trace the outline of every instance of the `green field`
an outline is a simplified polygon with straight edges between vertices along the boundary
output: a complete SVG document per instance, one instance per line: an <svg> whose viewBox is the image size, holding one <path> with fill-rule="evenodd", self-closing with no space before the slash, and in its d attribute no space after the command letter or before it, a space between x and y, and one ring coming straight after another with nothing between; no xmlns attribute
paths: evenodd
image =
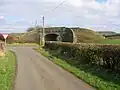
<svg viewBox="0 0 120 90"><path fill-rule="evenodd" d="M12 90L13 76L14 76L15 68L15 60L16 58L14 53L10 51L8 51L5 56L1 57L0 58L0 90Z"/></svg>
<svg viewBox="0 0 120 90"><path fill-rule="evenodd" d="M105 40L104 40L98 43L103 44L120 44L120 39L107 39Z"/></svg>

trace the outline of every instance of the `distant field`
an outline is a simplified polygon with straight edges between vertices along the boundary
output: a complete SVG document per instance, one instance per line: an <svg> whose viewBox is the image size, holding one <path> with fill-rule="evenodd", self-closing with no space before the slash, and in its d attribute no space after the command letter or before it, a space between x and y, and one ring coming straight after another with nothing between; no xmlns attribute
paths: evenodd
<svg viewBox="0 0 120 90"><path fill-rule="evenodd" d="M104 40L98 43L103 44L120 44L120 39L107 39L105 40Z"/></svg>
<svg viewBox="0 0 120 90"><path fill-rule="evenodd" d="M25 34L26 33L12 33L8 35L11 35L9 36L15 37L19 37Z"/></svg>

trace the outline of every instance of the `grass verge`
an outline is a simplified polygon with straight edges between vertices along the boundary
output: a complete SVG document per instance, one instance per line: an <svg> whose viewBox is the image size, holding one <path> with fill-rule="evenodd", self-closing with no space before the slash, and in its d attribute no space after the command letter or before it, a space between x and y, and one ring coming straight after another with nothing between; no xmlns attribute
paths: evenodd
<svg viewBox="0 0 120 90"><path fill-rule="evenodd" d="M117 82L119 83L115 83L112 81L103 79L104 78L102 78L97 75L93 74L90 72L88 72L81 67L79 68L77 68L67 63L66 61L56 57L48 52L49 51L45 51L44 49L33 49L36 50L38 52L39 52L44 56L48 58L56 64L60 66L76 76L77 77L81 79L90 85L94 87L98 90L120 90L120 79L117 78L115 79L116 81ZM108 77L112 79L113 79L112 76L113 75L108 75L108 76L105 74L107 73L98 73L100 74L104 76L105 76L106 79L108 78L106 77Z"/></svg>
<svg viewBox="0 0 120 90"><path fill-rule="evenodd" d="M11 51L6 52L6 54L4 57L0 57L0 90L12 90L13 86L12 88L13 80L14 76L13 78L15 71L15 63L16 61L15 62L16 58L15 54Z"/></svg>

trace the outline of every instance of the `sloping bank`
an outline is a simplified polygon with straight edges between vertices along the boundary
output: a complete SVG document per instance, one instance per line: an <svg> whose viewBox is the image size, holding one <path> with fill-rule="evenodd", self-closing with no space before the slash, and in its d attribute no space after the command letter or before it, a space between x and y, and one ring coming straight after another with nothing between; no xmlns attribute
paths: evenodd
<svg viewBox="0 0 120 90"><path fill-rule="evenodd" d="M16 58L15 54L11 51L7 51L9 52L6 52L5 56L1 57L0 58L0 90L12 90L13 89L13 85L15 74L16 62Z"/></svg>
<svg viewBox="0 0 120 90"><path fill-rule="evenodd" d="M67 70L90 85L94 87L98 90L120 90L120 82L119 67L120 63L119 65L120 46L118 45L98 45L86 44L82 44L81 46L77 44L78 45L72 46L74 45L68 44L49 43L45 45L47 49L34 49L39 52L43 55L47 57L55 63L63 68ZM79 48L77 47L80 46Z"/></svg>

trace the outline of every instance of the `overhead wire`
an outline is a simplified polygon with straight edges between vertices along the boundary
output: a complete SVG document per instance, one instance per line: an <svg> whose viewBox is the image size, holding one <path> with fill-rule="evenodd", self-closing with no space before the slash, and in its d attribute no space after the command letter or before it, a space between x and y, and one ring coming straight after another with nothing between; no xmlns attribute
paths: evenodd
<svg viewBox="0 0 120 90"><path fill-rule="evenodd" d="M54 11L60 7L67 1L69 0L65 0L63 1L57 6L50 11L51 12L45 13L48 14L43 16L47 17L45 16L50 15L50 13L54 12ZM35 22L35 27L37 24L37 19ZM7 29L11 29L9 28L4 28ZM12 27L12 29L13 29L13 28Z"/></svg>
<svg viewBox="0 0 120 90"><path fill-rule="evenodd" d="M46 13L47 15L43 15L46 16L47 16L49 14L50 16L50 13L54 12L54 11L60 7L67 1L69 0L65 0L63 1L57 6L50 11L51 12Z"/></svg>
<svg viewBox="0 0 120 90"><path fill-rule="evenodd" d="M64 3L68 1L69 0L65 0L63 1L58 5L54 8L42 16L43 17L47 18L49 16L57 9L63 5ZM51 18L52 18L52 17L51 16Z"/></svg>
<svg viewBox="0 0 120 90"><path fill-rule="evenodd" d="M62 2L56 7L51 11L53 12L54 11L65 3L67 0L65 0Z"/></svg>

